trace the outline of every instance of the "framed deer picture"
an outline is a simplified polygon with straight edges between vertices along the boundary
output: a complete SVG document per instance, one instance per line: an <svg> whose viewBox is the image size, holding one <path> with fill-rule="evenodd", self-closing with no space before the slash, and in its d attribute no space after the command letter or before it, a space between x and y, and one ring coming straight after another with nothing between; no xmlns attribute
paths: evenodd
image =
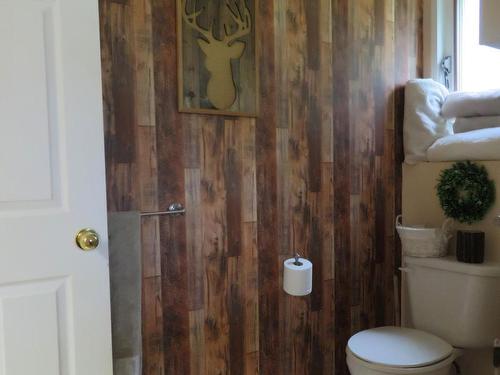
<svg viewBox="0 0 500 375"><path fill-rule="evenodd" d="M179 110L184 112L257 117L258 110L257 99L258 87L258 73L256 60L256 40L255 36L256 20L256 0L177 0L178 71L178 88Z"/></svg>

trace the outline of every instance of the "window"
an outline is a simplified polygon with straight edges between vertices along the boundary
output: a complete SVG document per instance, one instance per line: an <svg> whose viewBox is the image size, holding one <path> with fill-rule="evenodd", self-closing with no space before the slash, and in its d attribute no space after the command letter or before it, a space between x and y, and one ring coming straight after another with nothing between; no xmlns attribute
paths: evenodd
<svg viewBox="0 0 500 375"><path fill-rule="evenodd" d="M457 78L458 90L465 91L475 91L500 88L500 49L484 46L479 44L480 26L480 0L459 0L457 10Z"/></svg>

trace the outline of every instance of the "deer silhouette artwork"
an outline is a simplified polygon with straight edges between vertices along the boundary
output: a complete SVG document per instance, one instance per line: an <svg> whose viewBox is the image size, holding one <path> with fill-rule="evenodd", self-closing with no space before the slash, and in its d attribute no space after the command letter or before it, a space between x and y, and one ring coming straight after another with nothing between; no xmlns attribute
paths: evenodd
<svg viewBox="0 0 500 375"><path fill-rule="evenodd" d="M189 27L198 32L202 36L196 40L200 48L206 57L205 62L205 67L210 74L207 86L207 95L209 100L214 107L220 110L224 110L230 108L235 101L237 96L236 87L234 82L231 61L233 59L238 59L242 56L246 46L245 42L238 40L251 33L252 23L252 16L245 0L243 0L244 5L242 6L238 3L231 4L226 0L224 0L225 7L236 26L236 30L230 33L228 24L223 25L224 30L222 38L216 38L213 32L213 21L207 29L201 27L198 22L198 16L204 11L204 7L191 13L187 9L186 0L181 1L183 19Z"/></svg>

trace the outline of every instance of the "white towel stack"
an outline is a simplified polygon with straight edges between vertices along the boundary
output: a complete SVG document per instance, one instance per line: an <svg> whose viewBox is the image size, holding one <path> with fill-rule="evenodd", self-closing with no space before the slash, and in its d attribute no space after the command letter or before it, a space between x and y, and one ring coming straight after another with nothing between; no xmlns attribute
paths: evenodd
<svg viewBox="0 0 500 375"><path fill-rule="evenodd" d="M411 164L427 160L427 150L438 139L453 133L451 120L444 118L440 113L446 97L449 95L448 89L441 84L431 79L416 79L408 82L405 89L404 137L405 161Z"/></svg>
<svg viewBox="0 0 500 375"><path fill-rule="evenodd" d="M458 92L449 94L445 100L441 112L442 116L446 118L456 118L454 126L454 133L460 133L487 128L500 127L500 90L489 90L480 92Z"/></svg>

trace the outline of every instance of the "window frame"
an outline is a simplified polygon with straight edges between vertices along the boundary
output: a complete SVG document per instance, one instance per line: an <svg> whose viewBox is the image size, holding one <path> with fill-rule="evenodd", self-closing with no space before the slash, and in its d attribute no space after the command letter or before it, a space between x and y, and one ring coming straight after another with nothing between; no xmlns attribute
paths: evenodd
<svg viewBox="0 0 500 375"><path fill-rule="evenodd" d="M457 51L458 47L458 30L457 26L458 22L459 0L424 0L423 7L423 66L424 76L435 80L444 84L444 75L441 69L441 62L445 56L452 56L452 70L450 78L450 91L456 90L458 76L457 71L459 67Z"/></svg>

